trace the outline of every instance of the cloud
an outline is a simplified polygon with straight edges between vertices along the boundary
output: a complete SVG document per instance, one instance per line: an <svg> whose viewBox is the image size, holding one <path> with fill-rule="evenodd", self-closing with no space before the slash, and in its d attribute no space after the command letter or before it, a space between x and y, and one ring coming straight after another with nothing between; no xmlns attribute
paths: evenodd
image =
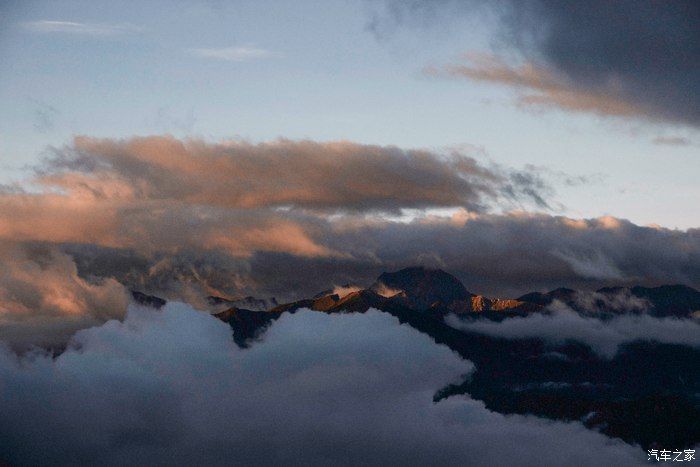
<svg viewBox="0 0 700 467"><path fill-rule="evenodd" d="M562 344L568 341L577 341L588 345L597 353L603 357L610 359L616 355L622 345L640 340L700 347L700 322L693 319L655 318L645 314L635 315L624 314L605 320L599 318L582 316L560 303L556 303L551 306L552 312L548 314L535 313L525 317L510 318L499 322L484 320L463 320L453 315L446 318L446 323L457 329L511 339L542 339L553 344Z"/></svg>
<svg viewBox="0 0 700 467"><path fill-rule="evenodd" d="M382 25L407 23L438 24L436 13L444 13L452 18L460 16L498 24L496 49L514 51L522 57L526 65L517 68L500 64L463 68L462 74L473 79L498 82L536 91L531 97L525 96L524 104L535 104L608 115L639 116L697 127L700 123L700 74L697 67L700 62L700 34L697 25L700 20L700 4L693 0L669 2L625 0L613 2L602 0L572 3L547 0L507 0L491 3L480 0L401 1L385 0L386 8L372 19L373 30L382 30Z"/></svg>
<svg viewBox="0 0 700 467"><path fill-rule="evenodd" d="M8 193L0 196L0 217L3 221L0 231L0 239L60 243L83 243L118 248L132 248L148 255L158 251L175 253L179 250L190 248L206 250L219 250L238 257L246 257L257 251L278 251L304 256L332 256L337 254L315 241L317 220L309 216L279 213L269 210L228 210L204 205L180 203L175 200L146 200L137 198L131 188L119 181L104 179L77 181L70 195L58 193Z"/></svg>
<svg viewBox="0 0 700 467"><path fill-rule="evenodd" d="M512 10L505 22L518 39L516 43L524 50L540 55L550 66L569 77L579 89L611 95L642 109L652 118L661 118L697 126L700 122L700 103L698 65L700 61L700 33L696 26L700 20L700 5L692 0L664 3L649 0L641 2L628 0L617 2L596 1L569 5L554 1L541 0L526 2L511 2Z"/></svg>
<svg viewBox="0 0 700 467"><path fill-rule="evenodd" d="M614 291L607 291L606 293L585 291L577 291L572 298L574 307L578 313L590 316L599 317L609 317L608 313L618 313L641 314L649 312L653 305L648 300L632 295L630 289L622 289Z"/></svg>
<svg viewBox="0 0 700 467"><path fill-rule="evenodd" d="M276 297L279 303L312 296L337 284L351 284L366 287L381 273L415 265L439 267L456 275L471 292L503 298L515 298L526 292L548 290L563 286L588 289L611 285L652 285L680 283L699 287L700 232L696 229L684 231L639 226L627 221L611 218L580 220L544 215L473 215L453 218L424 216L408 223L357 218L305 219L298 224L300 238L295 238L281 227L289 218L268 219L265 211L252 211L247 219L224 211L200 225L199 217L127 212L116 216L119 220L113 237L123 239L120 247L90 243L89 237L72 237L71 242L45 240L33 243L56 251L58 256L47 256L47 265L59 260L73 262L79 278L88 282L116 280L127 288L144 291L172 300L183 300L205 307L208 295ZM27 238L54 227L53 220L77 227L83 218L67 210L62 217L50 218L34 230L27 225ZM5 311L22 316L24 307L8 301ZM17 260L5 255L0 261L10 271ZM71 274L62 274L66 289L71 290L74 279ZM19 233L11 243L17 248L28 246ZM40 288L26 296L39 300L45 290ZM215 233L230 240L212 244L210 240ZM265 221L275 235L266 237ZM307 249L303 248L305 238L314 239ZM49 323L53 318L46 316L42 322Z"/></svg>
<svg viewBox="0 0 700 467"><path fill-rule="evenodd" d="M54 247L22 246L0 242L0 334L0 339L17 349L25 349L30 345L41 345L49 347L59 347L65 344L70 336L79 329L101 324L108 319L124 317L128 303L127 292L122 284L111 278L105 278L92 282L80 277L72 258Z"/></svg>
<svg viewBox="0 0 700 467"><path fill-rule="evenodd" d="M497 58L480 55L471 55L466 63L447 65L439 68L429 67L424 71L429 75L456 78L466 78L471 80L494 83L513 87L522 91L517 100L518 105L525 108L539 109L556 108L562 111L595 113L602 116L635 117L645 116L645 111L625 101L600 91L578 89L566 78L558 75L544 67L529 63L517 66L510 65Z"/></svg>
<svg viewBox="0 0 700 467"><path fill-rule="evenodd" d="M464 465L483 460L491 465L555 465L575 461L582 465L596 465L611 460L620 465L639 465L647 459L643 451L584 428L581 423L562 423L521 416L503 416L486 410L483 404L462 395L433 403L436 390L471 373L474 365L386 314L370 310L367 314L328 315L305 311L283 316L266 333L264 341L244 350L233 345L228 325L180 304L168 304L162 312L133 308L124 322L113 321L77 334L68 350L55 359L38 353L21 359L8 352L0 354L1 405L0 431L3 435L0 458L14 464L125 464L197 463L209 465L264 465L295 462L307 465L426 464Z"/></svg>
<svg viewBox="0 0 700 467"><path fill-rule="evenodd" d="M606 280L620 280L625 277L620 270L605 255L599 251L585 251L577 253L565 252L554 250L553 255L559 257L571 266L572 270L582 277L586 278Z"/></svg>
<svg viewBox="0 0 700 467"><path fill-rule="evenodd" d="M218 60L238 62L270 57L273 53L268 50L246 46L233 46L235 47L215 48L194 48L186 49L187 52L198 57Z"/></svg>
<svg viewBox="0 0 700 467"><path fill-rule="evenodd" d="M55 156L37 171L33 186L0 192L0 239L14 252L36 244L57 253L46 256L55 282L62 280L68 298L87 305L83 296L74 292L77 270L81 281L101 281L118 286L115 280L131 288L201 304L207 295L234 296L244 290L257 291L266 285L250 275L249 257L264 252L311 258L340 258L348 254L324 245L327 237L333 236L334 225L323 213L341 210L356 212L389 210L398 213L401 208L464 203L476 208L482 197L494 196L497 189L488 185L508 184L507 177L489 171L470 158L455 153L444 157L426 151L404 151L397 148L340 143L295 142L284 140L256 145L234 142L219 144L154 137L119 141L78 138L71 147L55 151ZM6 318L0 329L16 329L15 321L26 322L31 303L51 300L52 291L38 287L32 300L25 295L4 304ZM64 330L49 339L48 330L61 327L68 319L60 312L39 314L43 317L32 341L36 343L56 342L66 338ZM84 305L70 315L74 326L99 323ZM126 304L112 301L106 318L123 314ZM13 297L13 282L0 283L0 293ZM0 260L11 264L15 259L5 255ZM84 282L81 293L94 291Z"/></svg>
<svg viewBox="0 0 700 467"><path fill-rule="evenodd" d="M692 144L690 140L686 137L674 136L658 136L652 140L652 143L658 145L681 146L687 146Z"/></svg>
<svg viewBox="0 0 700 467"><path fill-rule="evenodd" d="M257 144L235 141L213 144L198 140L183 140L157 136L117 140L77 137L70 146L55 151L56 156L44 170L46 176L38 180L47 186L77 192L89 191L103 198L113 195L152 200L170 199L189 203L229 208L292 207L311 209L397 212L401 209L462 206L481 211L485 204L496 200L544 203L548 186L527 170L509 173L498 169L491 170L470 157L455 151L444 154L421 150L404 150L391 146L363 145L344 141L323 143L308 141L281 140ZM114 189L108 193L102 186Z"/></svg>
<svg viewBox="0 0 700 467"><path fill-rule="evenodd" d="M504 203L549 204L548 187L535 166L518 171L493 165L486 167L462 153L441 153L343 142L327 143L281 140L256 144L243 142L215 143L166 137L149 137L120 140L78 138L69 146L52 150L52 155L27 183L0 191L0 240L12 252L41 247L55 253L45 256L69 291L76 286L71 267L77 272L77 278L91 285L117 282L127 288L205 306L208 295L274 297L283 302L311 296L340 284L367 286L382 272L417 265L443 268L459 277L471 292L509 299L528 292L566 286L585 289L610 285L657 285L677 282L700 288L700 231L644 227L609 216L588 220L513 211L498 214L488 210ZM6 313L25 316L26 299L7 301ZM12 272L14 257L14 253L0 257L0 265ZM410 208L413 217L394 220L385 214L399 214ZM63 322L64 316L53 313L41 322ZM0 294L7 293L9 283L0 283ZM85 310L87 323L94 323L95 317ZM46 333L37 331L37 340L44 340ZM35 301L49 291L39 289Z"/></svg>
<svg viewBox="0 0 700 467"><path fill-rule="evenodd" d="M336 294L341 298L342 298L352 293L362 290L362 288L358 286L346 285L348 286L335 286L332 290L332 294Z"/></svg>
<svg viewBox="0 0 700 467"><path fill-rule="evenodd" d="M409 223L389 222L336 222L331 234L324 237L330 247L346 254L335 258L298 258L283 254L259 253L250 257L250 276L256 278L259 284L272 284L266 295L282 296L287 290L295 290L302 296L310 296L332 284L350 283L369 286L380 273L414 265L438 267L456 275L471 292L504 298L514 298L531 291L544 291L563 286L582 289L589 289L612 285L652 285L683 283L698 288L700 244L700 231L693 229L686 231L638 226L628 221L608 217L583 219L516 213L501 215L458 215L453 218L426 216ZM596 272L595 264L605 267Z"/></svg>
<svg viewBox="0 0 700 467"><path fill-rule="evenodd" d="M43 33L61 33L81 35L100 36L111 36L141 31L139 27L129 24L86 23L81 22L50 20L38 20L24 23L24 27L32 32Z"/></svg>

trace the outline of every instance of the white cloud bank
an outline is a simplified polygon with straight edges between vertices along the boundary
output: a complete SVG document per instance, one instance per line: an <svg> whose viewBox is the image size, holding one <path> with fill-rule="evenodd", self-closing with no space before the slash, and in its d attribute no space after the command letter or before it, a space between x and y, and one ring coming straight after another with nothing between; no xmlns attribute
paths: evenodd
<svg viewBox="0 0 700 467"><path fill-rule="evenodd" d="M0 352L0 458L14 465L100 464L183 465L267 465L272 464L337 465L379 464L410 465L562 465L639 464L647 459L642 450L608 438L577 423L562 423L521 416L503 416L486 410L482 403L461 395L433 404L434 391L474 370L472 364L387 314L371 310L365 314L329 315L306 311L281 317L269 330L263 341L244 351L233 344L229 326L181 304L169 304L160 312L133 307L124 322L114 321L76 333L69 350L55 359L36 354L20 358L9 352Z"/></svg>
<svg viewBox="0 0 700 467"><path fill-rule="evenodd" d="M554 344L559 344L569 341L577 341L588 345L599 355L606 358L614 358L621 345L640 340L656 341L662 343L687 345L693 347L700 347L700 320L694 319L657 318L644 314L624 314L608 320L582 316L559 302L552 305L552 314L533 313L529 316L506 319L500 322L485 320L463 320L453 315L446 318L447 324L457 329L510 339L538 338Z"/></svg>

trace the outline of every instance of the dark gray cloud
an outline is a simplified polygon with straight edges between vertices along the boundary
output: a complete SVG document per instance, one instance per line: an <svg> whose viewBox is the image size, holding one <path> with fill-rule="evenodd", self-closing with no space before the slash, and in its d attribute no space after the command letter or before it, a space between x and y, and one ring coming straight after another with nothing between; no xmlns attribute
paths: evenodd
<svg viewBox="0 0 700 467"><path fill-rule="evenodd" d="M535 104L554 105L560 108L616 115L643 115L649 118L683 123L697 127L700 121L700 3L693 0L666 1L644 0L565 2L554 0L505 0L487 3L480 0L397 1L389 0L382 14L372 20L374 31L379 30L382 24L401 22L415 22L416 17L426 24L439 13L478 15L490 14L499 18L502 29L498 37L509 46L515 46L535 67L530 70L469 68L464 69L470 77L526 86L544 92L534 96Z"/></svg>
<svg viewBox="0 0 700 467"><path fill-rule="evenodd" d="M556 69L564 74L578 86L631 102L645 109L649 114L694 125L700 124L700 49L700 4L692 0L667 2L655 0L639 1L628 0L609 2L602 0L583 2L562 2L554 0L513 1L506 21L521 46L530 51L537 53Z"/></svg>
<svg viewBox="0 0 700 467"><path fill-rule="evenodd" d="M316 224L322 247L338 253L334 255L305 256L273 251L259 251L246 258L232 257L223 250L204 251L191 249L150 259L132 252L128 259L118 250L71 246L65 250L76 258L81 274L93 272L118 278L134 287L175 298L186 289L224 295L249 294L266 297L274 296L283 301L307 297L333 286L346 284L368 286L382 272L415 265L439 267L458 276L470 291L493 296L513 298L530 291L544 291L563 286L588 289L611 285L655 285L681 283L700 288L700 231L696 229L685 231L639 226L627 221L610 217L586 220L530 214L488 215L459 212L452 217L425 217L409 223L348 218ZM196 293L188 292L184 296L193 297Z"/></svg>
<svg viewBox="0 0 700 467"><path fill-rule="evenodd" d="M276 271L291 289L308 292L309 284L316 284L320 291L332 284L358 283L366 286L383 270L393 270L417 264L441 268L458 276L470 291L503 297L515 297L528 291L547 290L563 286L587 289L608 285L682 283L698 288L700 273L700 229L684 231L639 226L625 220L608 217L586 220L532 214L478 215L462 212L450 218L423 218L407 224L391 222L366 222L342 229L337 226L327 238L332 248L340 248L348 254L342 257L297 259L286 255L262 253L251 258L251 275L272 278Z"/></svg>
<svg viewBox="0 0 700 467"><path fill-rule="evenodd" d="M281 317L267 332L263 341L245 350L235 347L227 324L182 305L170 304L161 312L133 308L124 322L113 321L77 334L68 350L55 359L38 353L21 358L4 351L0 353L0 405L0 458L14 465L123 464L160 465L266 465L275 464L334 465L469 465L477 461L495 465L562 465L575 460L578 465L598 465L612 461L617 465L639 465L647 460L644 451L585 428L581 423L562 423L521 416L505 416L486 410L482 403L462 395L433 403L434 393L446 384L460 381L475 368L454 353L388 315L373 310L365 314L331 315L305 311Z"/></svg>

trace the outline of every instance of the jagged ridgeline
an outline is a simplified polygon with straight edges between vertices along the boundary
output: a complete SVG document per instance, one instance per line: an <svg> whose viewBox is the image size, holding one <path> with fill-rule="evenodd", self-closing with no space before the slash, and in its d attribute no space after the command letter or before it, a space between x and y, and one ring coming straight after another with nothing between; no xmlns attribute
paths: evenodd
<svg viewBox="0 0 700 467"><path fill-rule="evenodd" d="M571 341L554 344L533 338L507 339L453 328L445 322L445 316L456 315L468 320L488 320L500 322L508 319L550 313L551 306L565 306L581 315L605 321L617 316L644 315L665 319L692 319L700 309L700 292L684 285L654 287L610 287L591 292L561 288L546 293L532 292L515 299L487 297L470 292L455 276L440 270L415 267L382 274L367 288L345 286L328 289L310 298L280 305L246 296L235 305L256 304L257 310L233 305L214 315L232 327L234 340L241 346L264 345L264 330L278 318L303 308L325 313L364 312L371 308L389 313L474 363L477 371L466 381L436 391L435 399L466 393L483 401L489 409L504 413L532 414L559 420L578 420L588 427L645 447L662 446L693 446L700 441L700 412L697 395L700 391L700 353L696 348L641 340L625 344L613 358L603 358L583 343ZM159 298L137 293L134 298L141 303L152 306L163 306Z"/></svg>

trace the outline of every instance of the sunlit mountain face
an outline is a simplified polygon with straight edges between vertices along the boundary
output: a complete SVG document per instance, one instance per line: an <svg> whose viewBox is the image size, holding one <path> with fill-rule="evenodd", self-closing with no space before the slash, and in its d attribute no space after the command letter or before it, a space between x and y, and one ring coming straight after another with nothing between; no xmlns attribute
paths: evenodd
<svg viewBox="0 0 700 467"><path fill-rule="evenodd" d="M700 441L700 294L700 132L700 4L695 1L552 2L547 0L344 0L259 3L250 0L145 2L28 0L0 4L0 465L636 465L660 462L694 462Z"/></svg>

